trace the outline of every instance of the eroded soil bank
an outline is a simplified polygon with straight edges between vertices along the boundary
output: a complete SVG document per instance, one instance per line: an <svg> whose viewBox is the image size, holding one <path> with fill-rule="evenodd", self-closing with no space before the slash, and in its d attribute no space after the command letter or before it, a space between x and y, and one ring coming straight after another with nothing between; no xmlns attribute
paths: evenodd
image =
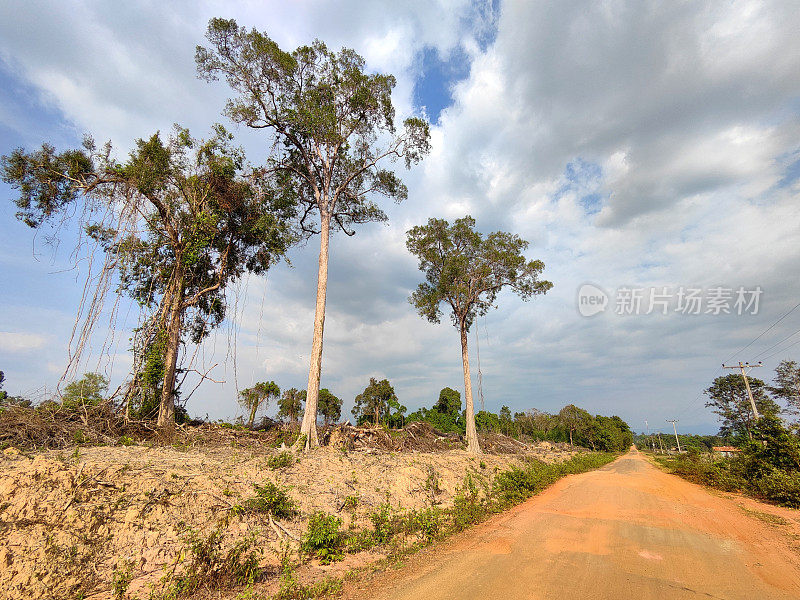
<svg viewBox="0 0 800 600"><path fill-rule="evenodd" d="M459 449L434 452L393 452L364 446L354 449L326 447L299 456L293 464L271 469L268 462L284 450L258 443L258 438L249 433L241 445L230 435L226 444L209 445L81 447L30 454L8 447L0 460L0 597L11 599L46 598L113 598L112 583L124 571L131 575L124 597L145 600L186 554L187 539L193 532L202 538L217 530L225 547L252 536L264 550L262 561L277 574L281 548L305 532L308 516L316 510L340 517L343 528L368 525L370 514L386 503L399 510L449 506L468 474L482 485L490 486L496 474L533 457L549 462L566 460L572 455L568 447L544 443L517 447L515 454L487 454L477 459ZM273 521L266 516L236 509L254 495L254 486L269 482L287 489L300 514L290 519ZM310 579L320 574L337 574L382 557L373 550L351 555L329 567L315 562L305 568Z"/></svg>

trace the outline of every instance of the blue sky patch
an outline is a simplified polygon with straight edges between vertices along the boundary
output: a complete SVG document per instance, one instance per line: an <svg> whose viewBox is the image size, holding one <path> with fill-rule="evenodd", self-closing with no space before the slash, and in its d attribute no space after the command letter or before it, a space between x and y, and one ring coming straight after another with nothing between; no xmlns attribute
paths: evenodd
<svg viewBox="0 0 800 600"><path fill-rule="evenodd" d="M425 107L429 118L433 123L437 123L442 111L453 103L452 90L455 84L468 76L470 66L468 56L461 47L454 49L444 61L434 47L424 47L418 58L421 62L421 77L415 82L414 97L415 104L418 108Z"/></svg>

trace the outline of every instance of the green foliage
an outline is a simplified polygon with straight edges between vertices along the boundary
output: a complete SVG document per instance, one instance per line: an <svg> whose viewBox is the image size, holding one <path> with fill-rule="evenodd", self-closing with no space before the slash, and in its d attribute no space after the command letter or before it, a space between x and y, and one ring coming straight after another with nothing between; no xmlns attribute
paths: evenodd
<svg viewBox="0 0 800 600"><path fill-rule="evenodd" d="M340 420L341 414L342 400L334 395L326 388L319 389L318 400L318 414L322 416L326 425Z"/></svg>
<svg viewBox="0 0 800 600"><path fill-rule="evenodd" d="M335 226L352 235L352 226L361 223L386 220L386 214L369 198L375 194L401 201L407 196L407 189L393 172L377 166L384 158L403 158L407 167L419 161L429 150L429 124L418 117L406 119L402 133L396 133L391 95L396 79L390 75L364 73L365 60L350 48L333 53L320 40L287 53L264 33L239 27L235 20L217 19L210 20L206 36L211 48L197 47L196 60L199 75L210 82L222 75L237 96L228 103L226 112L233 121L255 128L268 128L276 138L276 153L269 165L277 171L280 186L298 206L297 214L301 231L309 234L317 232L308 219L317 211ZM387 140L385 146L379 146L377 140Z"/></svg>
<svg viewBox="0 0 800 600"><path fill-rule="evenodd" d="M350 512L354 512L360 504L359 496L350 495L345 498L342 505L342 508Z"/></svg>
<svg viewBox="0 0 800 600"><path fill-rule="evenodd" d="M392 385L385 379L379 381L374 378L370 378L370 382L363 392L356 397L352 413L356 419L358 424L362 424L372 419L374 424L386 423L390 426L402 421L402 415L407 410L405 406L400 405Z"/></svg>
<svg viewBox="0 0 800 600"><path fill-rule="evenodd" d="M239 511L246 512L270 514L275 518L291 518L297 514L296 504L291 500L286 489L279 486L271 482L268 482L263 485L254 484L256 495L244 501L241 506L235 507Z"/></svg>
<svg viewBox="0 0 800 600"><path fill-rule="evenodd" d="M306 390L299 391L295 388L290 388L284 392L278 401L278 405L279 409L278 414L278 418L287 418L293 422L297 421L302 410L306 395Z"/></svg>
<svg viewBox="0 0 800 600"><path fill-rule="evenodd" d="M742 455L732 459L718 459L695 452L668 458L662 457L658 459L675 473L691 481L729 491L742 491L759 498L794 508L800 508L800 441L775 417L767 416L761 418L752 429L753 440L744 442Z"/></svg>
<svg viewBox="0 0 800 600"><path fill-rule="evenodd" d="M551 282L538 279L545 266L540 260L528 261L522 254L529 244L514 234L497 231L485 237L474 229L476 220L467 216L456 220L451 226L445 219L429 219L427 225L414 227L407 232L407 249L419 259L419 268L425 274L426 282L419 285L410 298L411 303L421 315L430 321L438 323L441 317L440 303L445 302L451 307L451 319L456 329L468 331L476 316L483 315L493 306L498 293L507 286L525 300L532 296L545 293L553 286Z"/></svg>
<svg viewBox="0 0 800 600"><path fill-rule="evenodd" d="M709 399L706 403L719 417L722 422L720 436L736 435L751 438L754 418L743 378L738 373L729 375L717 377L705 392ZM776 416L780 411L778 405L766 395L767 388L762 380L750 376L749 383L758 410L761 415Z"/></svg>
<svg viewBox="0 0 800 600"><path fill-rule="evenodd" d="M800 367L796 361L788 360L783 360L776 368L776 373L774 381L775 385L768 388L773 394L787 403L789 411L795 413L800 412Z"/></svg>
<svg viewBox="0 0 800 600"><path fill-rule="evenodd" d="M289 451L284 451L270 457L267 461L267 466L274 471L294 464L295 460L293 455Z"/></svg>
<svg viewBox="0 0 800 600"><path fill-rule="evenodd" d="M309 518L308 529L302 539L300 547L303 552L319 559L323 565L343 559L342 547L344 539L340 530L341 519L317 510Z"/></svg>
<svg viewBox="0 0 800 600"><path fill-rule="evenodd" d="M206 536L190 529L186 537L186 556L183 571L162 581L166 589L154 596L165 599L183 596L190 596L202 590L212 590L239 585L248 585L262 580L265 574L259 565L263 554L262 550L256 545L257 533L236 542L225 552L222 547L223 533L219 530L215 530Z"/></svg>
<svg viewBox="0 0 800 600"><path fill-rule="evenodd" d="M123 600L126 592L132 580L133 565L130 561L126 561L115 570L112 576L112 581L111 585L112 589L112 596L114 600Z"/></svg>
<svg viewBox="0 0 800 600"><path fill-rule="evenodd" d="M498 415L487 411L478 411L475 416L476 427L478 431L489 433L500 433L500 420Z"/></svg>
<svg viewBox="0 0 800 600"><path fill-rule="evenodd" d="M69 383L64 389L62 396L62 405L65 409L72 410L76 410L84 407L95 406L104 400L104 395L108 389L108 381L105 377L98 373L86 373L81 379Z"/></svg>
<svg viewBox="0 0 800 600"><path fill-rule="evenodd" d="M278 398L280 395L280 387L273 381L268 382L259 382L250 388L243 389L239 393L239 404L249 411L248 427L252 428L258 409L267 406L271 398Z"/></svg>
<svg viewBox="0 0 800 600"><path fill-rule="evenodd" d="M460 392L449 387L445 387L440 391L438 400L432 409L444 415L454 415L456 416L460 414L462 405Z"/></svg>
<svg viewBox="0 0 800 600"><path fill-rule="evenodd" d="M428 423L437 430L445 433L454 432L464 434L466 426L461 411L461 396L459 392L449 387L445 387L440 392L438 400L431 409L422 408L410 414L407 418L407 422L422 421Z"/></svg>
<svg viewBox="0 0 800 600"><path fill-rule="evenodd" d="M372 535L375 542L381 544L387 542L398 530L398 521L390 504L384 503L379 505L378 509L370 514L370 519L373 528Z"/></svg>
<svg viewBox="0 0 800 600"><path fill-rule="evenodd" d="M753 440L748 442L744 446L744 458L748 475L755 477L776 470L781 470L789 473L800 472L800 447L797 436L793 435L783 424L780 419L774 416L764 416L756 422L753 428Z"/></svg>
<svg viewBox="0 0 800 600"><path fill-rule="evenodd" d="M18 191L18 217L32 227L81 214L83 232L106 252L119 277L119 292L129 295L150 315L134 337L134 362L133 397L138 398L139 410L150 412L160 378L174 388L173 372L180 342L186 338L197 344L224 319L226 306L225 287L246 272L264 272L296 239L286 220L291 215L262 171L246 169L242 151L231 146L232 136L218 125L211 140L197 140L179 127L165 143L157 133L146 139L139 139L125 163L112 159L110 143L99 149L89 137L81 149L57 153L47 143L37 152L18 150L2 158L2 179ZM168 389L165 398L174 401L174 389ZM101 279L97 289L101 291L106 279Z"/></svg>

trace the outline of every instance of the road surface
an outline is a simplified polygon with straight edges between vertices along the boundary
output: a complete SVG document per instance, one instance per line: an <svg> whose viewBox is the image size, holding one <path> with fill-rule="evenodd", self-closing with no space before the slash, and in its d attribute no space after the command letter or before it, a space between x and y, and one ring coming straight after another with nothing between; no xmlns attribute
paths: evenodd
<svg viewBox="0 0 800 600"><path fill-rule="evenodd" d="M527 502L439 546L414 555L401 569L377 576L357 589L348 590L348 597L393 600L497 599L504 600L641 600L690 599L761 600L800 599L800 553L790 531L800 523L800 511L768 507L770 513L746 511L747 500L737 501L662 472L634 450L600 470L565 478ZM779 510L789 517L767 518Z"/></svg>

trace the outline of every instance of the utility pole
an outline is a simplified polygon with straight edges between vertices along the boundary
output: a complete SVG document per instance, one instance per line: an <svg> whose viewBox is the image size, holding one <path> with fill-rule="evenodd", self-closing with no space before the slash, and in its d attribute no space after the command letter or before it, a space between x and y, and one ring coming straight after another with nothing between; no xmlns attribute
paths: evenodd
<svg viewBox="0 0 800 600"><path fill-rule="evenodd" d="M743 364L740 360L737 366L728 366L722 365L722 368L727 369L739 369L745 384L747 392L752 409L755 421L760 420L760 416L757 410L753 395L750 387L745 368L749 369L763 366L760 360L757 365L751 365L747 362Z"/></svg>
<svg viewBox="0 0 800 600"><path fill-rule="evenodd" d="M674 431L678 450L678 453L681 453L681 449L677 432L676 427L676 422L678 422L678 420L673 419L671 420L666 420L666 422L671 422L673 426Z"/></svg>
<svg viewBox="0 0 800 600"><path fill-rule="evenodd" d="M650 443L652 449L655 454L655 443L650 433L649 425L647 420L645 420L646 430L647 428L648 439Z"/></svg>

